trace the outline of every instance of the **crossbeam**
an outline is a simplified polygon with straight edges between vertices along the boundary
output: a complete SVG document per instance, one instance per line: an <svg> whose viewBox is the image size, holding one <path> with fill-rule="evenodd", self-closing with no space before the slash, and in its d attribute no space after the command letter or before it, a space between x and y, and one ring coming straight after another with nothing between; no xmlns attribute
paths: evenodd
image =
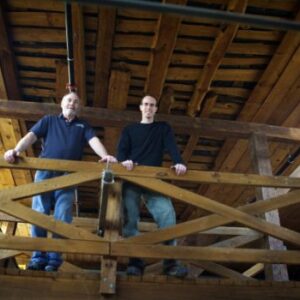
<svg viewBox="0 0 300 300"><path fill-rule="evenodd" d="M162 167L136 166L133 171L128 171L119 164L112 164L111 169L115 177L122 176L144 178L152 178L168 180L185 181L201 183L230 184L236 185L255 186L281 187L284 188L300 188L300 178L295 178L284 176L268 176L253 174L248 174L221 172L202 171L192 170L188 170L184 176L177 176L174 171L169 168ZM82 174L82 180L90 181L101 177L102 172L105 168L105 164L95 162L60 160L53 159L21 157L18 163L12 164L7 163L4 159L0 158L0 168L25 169L53 170L69 172L87 172Z"/></svg>
<svg viewBox="0 0 300 300"><path fill-rule="evenodd" d="M236 138L249 138L254 132L266 135L270 140L281 141L289 141L300 142L300 128L288 128L263 124L224 120L194 118L186 116L173 116L165 114L157 114L156 121L166 121L172 126L177 133L194 134L199 134L202 136L219 137L227 138L231 137ZM61 110L60 106L56 104L18 101L10 101L0 100L0 117L5 117L22 119L30 121L36 121L47 114L59 114ZM130 123L140 121L140 113L132 111L119 111L110 109L82 107L81 112L81 117L87 121L93 126L100 127L116 127L121 128Z"/></svg>

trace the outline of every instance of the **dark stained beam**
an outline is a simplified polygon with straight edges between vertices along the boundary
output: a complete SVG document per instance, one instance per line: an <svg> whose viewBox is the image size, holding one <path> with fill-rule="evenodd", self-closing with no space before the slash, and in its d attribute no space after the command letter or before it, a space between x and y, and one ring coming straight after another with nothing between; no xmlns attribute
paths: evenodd
<svg viewBox="0 0 300 300"><path fill-rule="evenodd" d="M234 121L206 119L195 118L184 116L158 114L156 119L168 122L174 128L177 133L199 133L204 136L230 137L241 138L249 138L253 132L265 134L269 139L279 141L291 141L300 142L300 129L296 128L289 128L253 123L249 123ZM0 100L0 117L10 117L34 121L39 119L46 114L56 114L60 113L61 109L59 105L47 103L39 103L19 101L8 101ZM131 111L118 111L110 109L82 107L81 112L81 117L89 121L92 126L98 126L123 127L128 124L140 120L140 113Z"/></svg>

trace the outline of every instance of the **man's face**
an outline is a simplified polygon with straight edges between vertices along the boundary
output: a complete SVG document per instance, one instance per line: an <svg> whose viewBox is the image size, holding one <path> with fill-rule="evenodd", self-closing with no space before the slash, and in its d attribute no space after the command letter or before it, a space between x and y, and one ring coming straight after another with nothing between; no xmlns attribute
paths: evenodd
<svg viewBox="0 0 300 300"><path fill-rule="evenodd" d="M77 114L79 111L80 105L80 101L78 95L75 93L71 93L64 96L61 103L62 112L65 118L74 118Z"/></svg>
<svg viewBox="0 0 300 300"><path fill-rule="evenodd" d="M141 104L140 105L140 110L142 114L142 117L148 119L153 119L158 108L157 109L156 103L156 99L150 96L145 96L147 97L144 97Z"/></svg>

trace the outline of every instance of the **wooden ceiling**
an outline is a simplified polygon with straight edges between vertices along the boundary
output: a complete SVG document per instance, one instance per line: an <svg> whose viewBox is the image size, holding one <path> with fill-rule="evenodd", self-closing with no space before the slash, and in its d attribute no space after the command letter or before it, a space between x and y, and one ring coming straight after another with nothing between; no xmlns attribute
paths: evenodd
<svg viewBox="0 0 300 300"><path fill-rule="evenodd" d="M174 116L189 116L189 120L200 118L262 123L287 127L298 127L300 123L299 81L300 71L300 32L286 31L254 27L242 24L229 24L209 19L179 16L148 11L90 5L81 5L74 3L72 9L75 78L78 91L85 106L95 108L105 108L123 111L137 110L140 99L146 92L159 98L159 113ZM2 0L1 4L0 25L0 98L43 103L59 103L62 95L66 93L65 87L68 80L64 2L60 1L18 0ZM183 132L178 129L175 134L183 157L190 169L248 173L253 173L247 139L241 139L211 136L204 132ZM300 17L299 2L295 0L278 1L256 0L168 0L167 3L191 6L298 21ZM184 182L183 186L211 198L232 206L254 200L254 189L189 183ZM298 144L271 142L270 147L273 174L289 175L299 166ZM14 146L16 142L33 124L33 119L1 119L1 153ZM79 188L80 214L97 216L98 183L89 183ZM18 185L31 181L31 174L27 172L1 170L1 186ZM96 132L113 155L121 129L97 126ZM179 220L184 220L203 213L176 202L176 209ZM284 226L300 229L300 222L295 222L295 215L290 218L299 208L282 212ZM86 149L84 160L97 160L90 149ZM38 144L27 155L37 155L40 148ZM170 165L170 160L166 156L165 165Z"/></svg>

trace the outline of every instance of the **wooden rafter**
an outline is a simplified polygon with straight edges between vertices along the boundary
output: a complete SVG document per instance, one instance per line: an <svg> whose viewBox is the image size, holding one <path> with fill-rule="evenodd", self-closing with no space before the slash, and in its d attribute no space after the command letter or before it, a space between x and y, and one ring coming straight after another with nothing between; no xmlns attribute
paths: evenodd
<svg viewBox="0 0 300 300"><path fill-rule="evenodd" d="M287 128L255 123L246 123L234 121L193 118L185 116L180 116L162 115L158 114L156 118L158 121L163 120L168 122L178 133L198 133L213 137L215 136L222 137L249 138L253 132L263 133L267 135L270 140L283 141L300 141L300 130L297 128ZM61 110L59 106L54 104L16 101L6 101L0 100L0 117L9 117L14 116L19 118L33 121L37 120L46 114L58 114ZM140 120L140 113L131 111L118 111L100 108L90 108L86 107L81 109L81 116L93 126L123 127L132 122Z"/></svg>
<svg viewBox="0 0 300 300"><path fill-rule="evenodd" d="M127 104L127 100L130 83L130 73L128 72L113 70L111 73L109 84L109 91L108 95L107 108L120 111L125 110ZM115 151L120 134L120 129L116 128L105 128L105 132L104 137L105 146L109 153L113 154Z"/></svg>
<svg viewBox="0 0 300 300"><path fill-rule="evenodd" d="M220 65L224 56L236 34L238 29L238 25L234 24L233 26L232 24L227 26L225 30L220 32L215 41L211 51L210 51L204 66L201 75L196 84L194 92L191 100L188 105L188 115L194 116L196 112L200 110L203 101L208 91L216 73L218 68ZM248 0L234 0L229 3L229 8L233 11L243 13L241 12L245 12L247 6Z"/></svg>
<svg viewBox="0 0 300 300"><path fill-rule="evenodd" d="M161 14L159 17L157 28L154 38L148 71L147 80L145 86L145 92L151 95L157 99L159 99L161 95L164 85L167 74L168 69L176 42L177 38L178 31L181 23L181 17L171 15ZM167 0L164 2L181 5L186 5L187 0Z"/></svg>
<svg viewBox="0 0 300 300"><path fill-rule="evenodd" d="M98 26L97 33L96 56L94 88L94 98L93 103L95 107L106 107L107 103L108 91L108 86L109 80L112 49L114 33L115 26L116 10L113 8L109 8L101 7L98 11Z"/></svg>

